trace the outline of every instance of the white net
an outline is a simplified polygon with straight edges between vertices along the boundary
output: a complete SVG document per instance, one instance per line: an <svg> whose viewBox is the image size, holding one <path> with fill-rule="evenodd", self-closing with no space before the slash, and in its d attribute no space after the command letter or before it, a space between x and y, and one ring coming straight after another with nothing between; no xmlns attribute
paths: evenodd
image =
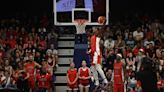
<svg viewBox="0 0 164 92"><path fill-rule="evenodd" d="M87 21L88 20L82 19L77 19L76 21L75 19L75 23L74 21L76 28L76 34L82 34L86 33L85 30L86 25Z"/></svg>

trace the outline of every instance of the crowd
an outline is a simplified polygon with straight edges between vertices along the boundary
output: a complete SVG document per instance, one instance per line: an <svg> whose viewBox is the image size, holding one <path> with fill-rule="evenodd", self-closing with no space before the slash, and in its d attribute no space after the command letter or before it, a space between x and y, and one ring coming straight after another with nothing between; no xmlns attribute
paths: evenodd
<svg viewBox="0 0 164 92"><path fill-rule="evenodd" d="M45 16L39 20L37 20L37 27L34 23L36 22L30 22L30 20L23 20L15 18L9 19L11 18L5 18L0 20L0 89L17 89L21 92L33 92L37 90L38 92L42 92L47 89L51 92L52 92L53 71L58 65L57 62L58 62L57 41L58 35L53 27L49 28L47 19Z"/></svg>
<svg viewBox="0 0 164 92"><path fill-rule="evenodd" d="M24 22L24 20L14 19L1 19L0 22L0 88L17 88L23 92L27 92L35 90L43 90L47 89L51 92L53 77L53 71L58 65L58 61L57 42L58 34L67 33L72 33L73 31L70 32L69 29L73 30L72 26L68 29L67 27L58 27L57 29L50 27L48 23L48 19L44 16L35 26L32 21ZM86 32L88 36L88 44L90 44L90 40L93 35L94 30L102 31L100 35L100 44L102 55L102 66L107 79L109 83L109 87L108 89L112 88L110 83L111 83L114 67L118 53L122 57L121 61L123 64L125 84L128 92L137 92L140 88L140 83L138 82L137 73L142 70L142 58L145 57L149 58L152 64L152 71L156 73L157 79L157 88L162 92L164 88L164 34L164 25L162 19L153 19L148 16L143 16L130 19L126 19L122 21L112 22L110 23L111 25L104 28L94 27L87 27ZM82 67L78 70L74 69L74 65L72 62L70 65L70 69L74 71L68 71L77 74L77 76L80 76L83 71L87 69L88 77L79 77L74 76L76 80L71 84L77 83L78 77L82 84L83 85L79 85L81 92L83 92L84 83L88 84L88 81L82 81L80 80L85 80L94 79L90 69L86 65L86 61L82 61ZM86 92L90 86L85 84L86 88ZM60 29L59 33L55 32ZM113 90L106 90L110 92ZM76 89L78 86L76 84Z"/></svg>
<svg viewBox="0 0 164 92"><path fill-rule="evenodd" d="M125 75L124 73L126 83L127 91L134 92L136 92L138 87L138 83L137 82L138 78L137 73L143 70L141 64L144 62L143 57L146 57L150 59L152 66L152 72L155 71L157 76L157 85L158 89L163 91L164 87L163 76L164 78L163 57L164 47L163 43L164 39L163 38L164 26L162 22L162 20L156 19L152 19L147 16L145 16L135 21L135 25L132 20L131 22L130 20L125 22L119 22L115 24L111 25L111 27L107 27L106 32L103 38L104 45L103 49L104 53L104 69L106 72L108 78L111 78L112 72L114 68L113 65L115 63L116 55L120 52L123 58L121 61L122 61L124 65L124 69ZM150 89L149 86L148 89ZM154 92L156 91L151 91Z"/></svg>

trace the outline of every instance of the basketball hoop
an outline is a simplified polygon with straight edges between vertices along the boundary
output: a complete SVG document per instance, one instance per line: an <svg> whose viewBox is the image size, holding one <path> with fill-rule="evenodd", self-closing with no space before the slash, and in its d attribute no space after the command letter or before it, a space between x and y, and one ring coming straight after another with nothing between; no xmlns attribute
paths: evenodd
<svg viewBox="0 0 164 92"><path fill-rule="evenodd" d="M88 20L86 19L76 19L74 20L76 24L77 23L79 25L85 25L83 24L88 23Z"/></svg>
<svg viewBox="0 0 164 92"><path fill-rule="evenodd" d="M85 31L86 23L89 21L85 19L75 19L74 22L75 22L76 30L77 31L76 34L80 34L87 33Z"/></svg>

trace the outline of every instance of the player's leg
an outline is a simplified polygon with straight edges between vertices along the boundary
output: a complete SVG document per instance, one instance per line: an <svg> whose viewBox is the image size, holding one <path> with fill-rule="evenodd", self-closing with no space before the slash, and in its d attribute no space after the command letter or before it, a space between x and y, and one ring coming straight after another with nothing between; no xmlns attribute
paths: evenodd
<svg viewBox="0 0 164 92"><path fill-rule="evenodd" d="M30 80L29 83L30 92L34 92L35 88L35 81L34 80Z"/></svg>
<svg viewBox="0 0 164 92"><path fill-rule="evenodd" d="M124 92L124 85L122 85L124 84L120 85L120 90L119 88L120 91L118 92Z"/></svg>
<svg viewBox="0 0 164 92"><path fill-rule="evenodd" d="M118 87L117 86L119 85L114 84L113 88L113 92L118 92Z"/></svg>
<svg viewBox="0 0 164 92"><path fill-rule="evenodd" d="M95 85L98 86L99 85L98 74L97 70L96 70L95 66L92 65L90 68L93 75L95 81Z"/></svg>
<svg viewBox="0 0 164 92"><path fill-rule="evenodd" d="M103 70L102 69L102 68L100 64L96 64L95 67L98 72L103 80L103 81L106 85L108 82Z"/></svg>

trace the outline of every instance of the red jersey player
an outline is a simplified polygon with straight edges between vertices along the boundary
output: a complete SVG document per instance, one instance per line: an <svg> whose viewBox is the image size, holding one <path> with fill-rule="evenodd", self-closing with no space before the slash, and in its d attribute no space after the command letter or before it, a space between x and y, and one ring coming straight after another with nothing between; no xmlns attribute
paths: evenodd
<svg viewBox="0 0 164 92"><path fill-rule="evenodd" d="M82 63L82 67L79 68L78 72L79 76L79 80L80 84L79 83L80 92L84 92L83 90L85 87L85 92L89 92L90 82L90 80L89 80L91 77L91 73L90 69L86 66L86 61L83 60Z"/></svg>
<svg viewBox="0 0 164 92"><path fill-rule="evenodd" d="M116 61L114 64L114 71L113 72L111 81L113 81L113 83L114 87L113 92L124 92L124 76L123 67L123 63L121 61L122 55L121 54L117 54Z"/></svg>
<svg viewBox="0 0 164 92"><path fill-rule="evenodd" d="M28 85L29 83L30 92L32 92L34 90L35 86L35 69L36 67L41 68L41 66L33 60L33 56L31 55L29 55L29 61L28 59L27 63L25 63L24 67L26 72L29 73L28 83L29 81Z"/></svg>
<svg viewBox="0 0 164 92"><path fill-rule="evenodd" d="M90 48L92 48L87 52L91 54L92 61L91 66L90 68L94 78L95 82L95 87L94 91L96 91L99 86L100 83L99 82L98 74L100 74L100 75L103 80L103 84L106 84L104 85L108 84L108 82L103 70L102 69L102 65L101 67L102 63L102 56L101 43L100 45L101 41L101 36L100 36L101 34L97 28L94 28L93 31L94 34L91 36L90 44Z"/></svg>
<svg viewBox="0 0 164 92"><path fill-rule="evenodd" d="M40 73L41 74L37 75L36 79L38 88L39 90L39 92L41 91L45 91L46 92L46 91L50 92L50 90L49 90L51 86L52 75L49 73L48 74L44 68L43 68Z"/></svg>
<svg viewBox="0 0 164 92"><path fill-rule="evenodd" d="M71 91L76 92L77 92L78 88L78 83L77 79L78 81L78 76L77 69L73 67L75 67L75 66L73 62L70 64L70 67L67 72L67 78L68 84L67 82L68 92L73 92Z"/></svg>

